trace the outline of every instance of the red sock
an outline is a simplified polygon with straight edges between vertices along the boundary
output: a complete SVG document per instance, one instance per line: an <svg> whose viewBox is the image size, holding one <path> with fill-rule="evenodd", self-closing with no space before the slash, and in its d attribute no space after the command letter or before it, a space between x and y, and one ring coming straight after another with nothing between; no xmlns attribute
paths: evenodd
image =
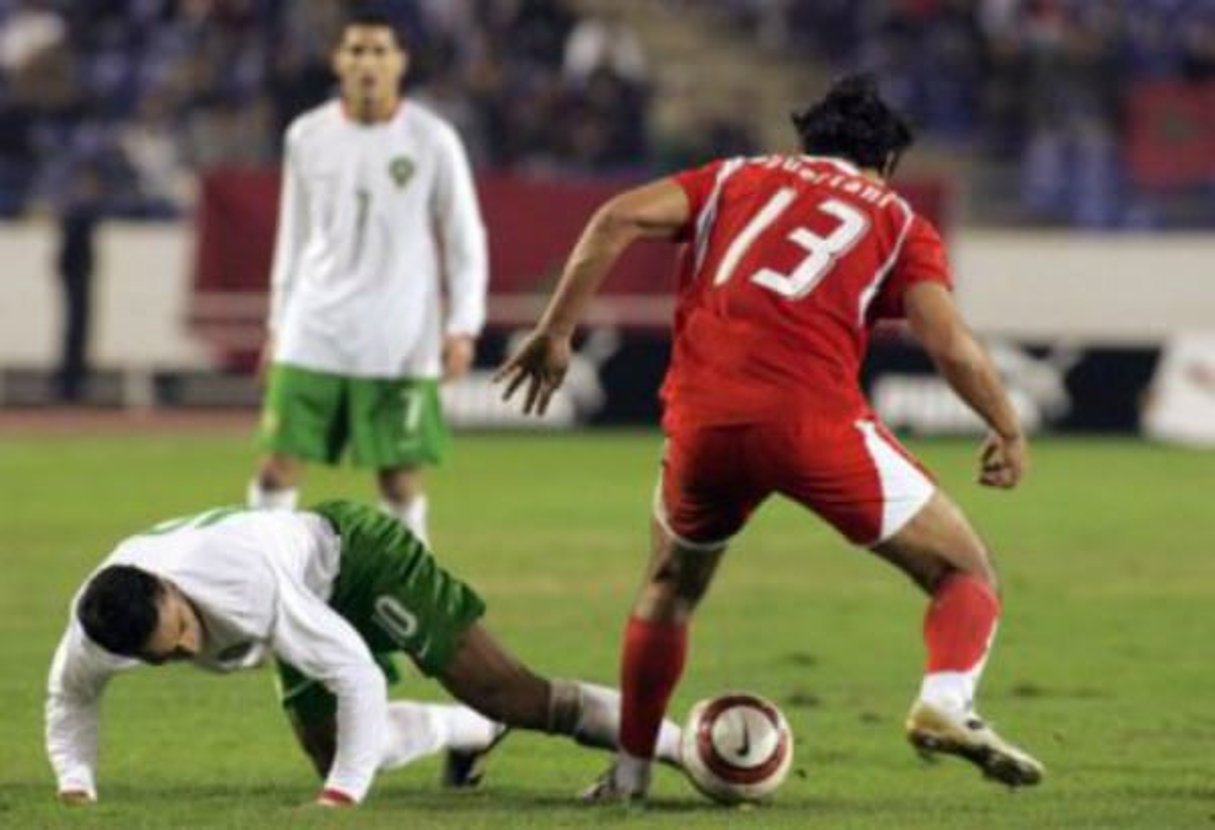
<svg viewBox="0 0 1215 830"><path fill-rule="evenodd" d="M923 632L928 654L926 668L927 673L946 671L966 672L974 668L985 656L1000 610L999 600L987 583L972 575L955 571L940 582L934 594L924 620Z"/></svg>
<svg viewBox="0 0 1215 830"><path fill-rule="evenodd" d="M687 649L687 624L657 623L631 617L625 629L621 668L622 707L620 733L620 746L632 756L647 759L653 757L656 740L670 698L684 668Z"/></svg>

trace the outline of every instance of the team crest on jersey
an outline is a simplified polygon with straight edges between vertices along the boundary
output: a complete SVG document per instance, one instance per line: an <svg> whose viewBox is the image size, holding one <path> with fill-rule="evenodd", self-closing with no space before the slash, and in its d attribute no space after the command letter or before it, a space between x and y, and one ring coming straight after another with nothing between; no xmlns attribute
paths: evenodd
<svg viewBox="0 0 1215 830"><path fill-rule="evenodd" d="M389 164L389 173L398 188L403 188L413 174L415 167L414 162L409 158L402 155L391 160Z"/></svg>

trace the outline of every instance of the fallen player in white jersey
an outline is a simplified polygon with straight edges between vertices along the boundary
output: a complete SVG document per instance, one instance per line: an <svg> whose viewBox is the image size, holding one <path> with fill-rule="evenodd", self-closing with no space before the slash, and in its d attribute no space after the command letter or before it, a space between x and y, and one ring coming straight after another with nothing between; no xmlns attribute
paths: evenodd
<svg viewBox="0 0 1215 830"><path fill-rule="evenodd" d="M162 524L120 543L79 591L50 672L46 713L47 749L64 803L82 804L95 802L100 696L112 674L140 665L187 660L202 668L223 672L255 667L269 654L277 661L282 701L301 744L324 781L317 803L330 807L363 801L378 770L396 768L429 754L446 750L445 780L454 787L477 783L478 762L510 726L569 736L588 747L615 748L619 729L619 693L588 683L539 677L496 643L479 621L486 606L471 588L446 572L404 524L367 506L333 500L306 511L257 511L223 508ZM401 651L467 706L389 701L386 686L396 677L389 655ZM678 766L680 731L668 721L659 742L659 756Z"/></svg>

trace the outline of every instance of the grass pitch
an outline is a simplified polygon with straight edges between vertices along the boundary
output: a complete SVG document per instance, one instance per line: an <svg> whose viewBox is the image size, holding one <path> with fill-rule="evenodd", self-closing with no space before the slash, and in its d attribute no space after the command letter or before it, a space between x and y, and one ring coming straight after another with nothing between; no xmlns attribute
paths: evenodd
<svg viewBox="0 0 1215 830"><path fill-rule="evenodd" d="M901 719L919 681L922 599L900 575L841 542L815 519L779 501L768 503L731 553L693 631L691 661L672 710L679 715L698 697L731 688L756 690L780 702L797 733L795 772L772 806L747 810L715 808L669 770L659 770L652 807L642 813L580 808L570 797L600 772L607 758L551 738L515 734L494 757L486 785L474 793L439 792L436 760L382 776L364 808L340 815L302 807L317 786L277 707L268 670L219 679L185 667L144 670L116 679L105 699L99 806L75 811L57 806L41 739L44 679L72 591L116 540L159 519L241 499L255 453L244 434L76 437L19 435L0 438L0 627L0 827L301 827L418 828L628 827L1170 828L1215 826L1215 456L1115 441L1040 442L1030 482L1012 495L972 486L974 446L961 442L912 443L998 551L1007 607L981 699L984 713L1047 762L1049 779L1037 790L1008 793L959 761L922 765L902 740ZM465 435L431 483L433 536L442 562L477 586L490 602L488 625L543 673L614 682L618 634L645 556L647 514L660 439L653 433L558 436ZM369 480L351 471L313 471L304 497L372 496ZM429 698L442 695L435 685L410 675L393 694Z"/></svg>

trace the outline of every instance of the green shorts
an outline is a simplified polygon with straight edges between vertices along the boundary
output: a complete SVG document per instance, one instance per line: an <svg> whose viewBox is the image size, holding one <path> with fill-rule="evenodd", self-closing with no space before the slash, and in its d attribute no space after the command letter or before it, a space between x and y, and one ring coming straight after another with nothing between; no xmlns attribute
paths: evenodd
<svg viewBox="0 0 1215 830"><path fill-rule="evenodd" d="M409 655L425 675L441 674L454 657L463 633L484 614L485 604L474 590L441 568L424 545L402 523L368 506L342 500L324 502L310 509L327 519L341 538L340 564L329 605L353 626L367 644L390 683L398 679L390 654L400 651ZM281 700L295 721L312 722L335 713L336 701L328 689L281 660L278 664Z"/></svg>
<svg viewBox="0 0 1215 830"><path fill-rule="evenodd" d="M260 445L264 449L315 462L336 464L348 446L353 464L378 469L440 463L445 453L449 437L442 415L437 381L432 379L393 379L361 378L314 371L286 364L272 365L260 425Z"/></svg>

